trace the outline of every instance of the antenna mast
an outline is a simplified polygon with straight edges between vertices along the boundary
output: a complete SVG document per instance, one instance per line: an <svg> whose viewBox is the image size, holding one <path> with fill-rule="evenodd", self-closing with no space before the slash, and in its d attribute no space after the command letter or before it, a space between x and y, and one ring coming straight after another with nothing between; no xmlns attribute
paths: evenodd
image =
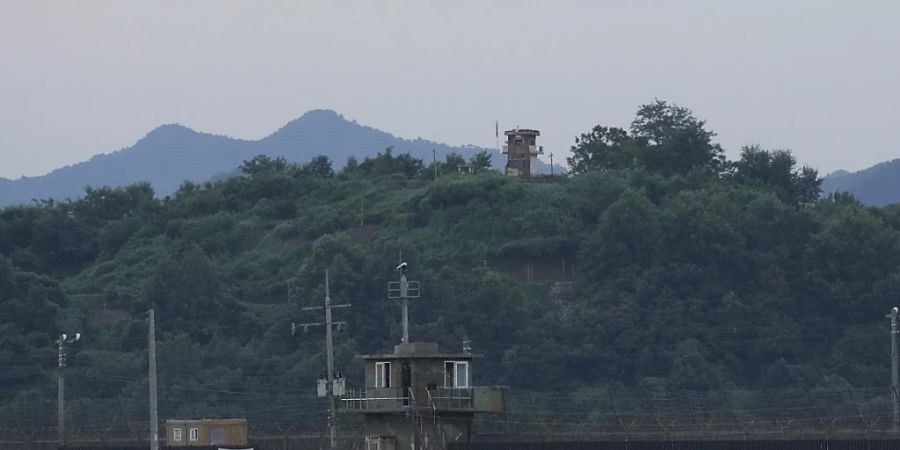
<svg viewBox="0 0 900 450"><path fill-rule="evenodd" d="M402 308L402 343L409 343L409 327L408 304L409 299L420 298L420 292L419 282L407 280L407 274L409 266L406 262L401 262L396 268L400 273L400 277L399 281L391 282L388 283L388 298L396 301L399 300Z"/></svg>

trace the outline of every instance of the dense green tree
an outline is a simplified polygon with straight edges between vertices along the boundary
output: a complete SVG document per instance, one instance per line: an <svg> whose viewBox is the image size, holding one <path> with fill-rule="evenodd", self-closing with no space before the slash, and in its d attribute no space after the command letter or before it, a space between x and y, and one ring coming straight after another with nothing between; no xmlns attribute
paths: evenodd
<svg viewBox="0 0 900 450"><path fill-rule="evenodd" d="M322 177L330 177L334 175L334 171L330 159L326 156L320 155L315 157L303 167L304 170L315 176Z"/></svg>
<svg viewBox="0 0 900 450"><path fill-rule="evenodd" d="M732 172L731 176L738 180L748 182L754 182L773 189L785 200L796 204L814 202L820 197L822 180L815 169L807 167L798 168L796 160L789 150L778 150L768 151L756 146L747 146L742 149L740 160L731 163Z"/></svg>
<svg viewBox="0 0 900 450"><path fill-rule="evenodd" d="M470 158L469 162L474 168L478 172L482 172L489 171L492 166L492 153L488 151L480 151Z"/></svg>
<svg viewBox="0 0 900 450"><path fill-rule="evenodd" d="M716 133L705 129L705 121L696 118L690 109L659 100L640 107L630 127L631 135L643 148L641 152L643 165L649 170L667 173L686 173L695 169L713 172L718 172L725 160L723 150L718 144L711 142Z"/></svg>
<svg viewBox="0 0 900 450"><path fill-rule="evenodd" d="M635 144L625 129L610 127L598 126L593 127L590 133L585 133L576 138L576 144L571 147L572 156L566 159L571 169L576 174L602 170L635 168L640 166L640 150Z"/></svg>
<svg viewBox="0 0 900 450"><path fill-rule="evenodd" d="M285 172L288 168L288 164L284 157L280 157L272 158L265 155L257 155L251 159L243 162L239 169L245 175L252 177L269 174Z"/></svg>

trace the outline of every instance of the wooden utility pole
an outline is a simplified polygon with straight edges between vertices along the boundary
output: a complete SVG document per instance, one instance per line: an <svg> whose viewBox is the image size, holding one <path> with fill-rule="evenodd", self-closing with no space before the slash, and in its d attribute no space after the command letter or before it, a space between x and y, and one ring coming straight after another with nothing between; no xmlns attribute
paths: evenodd
<svg viewBox="0 0 900 450"><path fill-rule="evenodd" d="M332 308L339 308L350 307L350 304L332 305L330 296L329 273L326 269L325 276L325 295L324 306L318 307L304 307L303 310L324 310L325 314L325 321L308 323L292 324L292 331L295 332L298 326L304 329L314 326L325 326L326 342L327 375L326 386L326 395L329 400L329 423L330 449L335 450L337 447L336 415L337 411L334 388L335 381L334 366L333 335L332 325L343 326L347 323L343 321L334 322L332 319Z"/></svg>
<svg viewBox="0 0 900 450"><path fill-rule="evenodd" d="M157 366L156 349L155 326L155 311L152 309L147 312L149 317L148 324L148 357L149 403L150 425L150 450L159 450L159 444L157 398Z"/></svg>

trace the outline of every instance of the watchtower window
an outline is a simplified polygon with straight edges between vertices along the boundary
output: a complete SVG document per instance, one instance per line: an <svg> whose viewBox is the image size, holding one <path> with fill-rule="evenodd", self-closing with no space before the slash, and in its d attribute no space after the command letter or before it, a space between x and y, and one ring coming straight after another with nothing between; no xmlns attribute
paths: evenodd
<svg viewBox="0 0 900 450"><path fill-rule="evenodd" d="M524 140L522 136L518 136L518 135L514 137L514 143L517 144L523 144Z"/></svg>
<svg viewBox="0 0 900 450"><path fill-rule="evenodd" d="M450 388L468 388L468 362L464 361L445 361L445 387Z"/></svg>
<svg viewBox="0 0 900 450"><path fill-rule="evenodd" d="M390 372L391 362L376 362L375 367L375 388L387 388L391 387Z"/></svg>

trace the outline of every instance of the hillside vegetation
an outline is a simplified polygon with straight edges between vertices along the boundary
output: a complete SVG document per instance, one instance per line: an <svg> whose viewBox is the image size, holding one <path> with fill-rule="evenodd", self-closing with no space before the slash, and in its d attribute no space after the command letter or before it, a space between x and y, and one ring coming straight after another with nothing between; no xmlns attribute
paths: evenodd
<svg viewBox="0 0 900 450"><path fill-rule="evenodd" d="M629 131L599 126L579 137L573 149L572 176L523 180L490 172L483 153L478 176L455 175L456 155L449 156L438 179L420 159L387 151L334 171L324 156L302 166L263 156L243 162L241 176L206 184L184 183L172 197L160 201L147 184L87 190L83 199L0 209L0 365L0 401L13 409L55 397L56 333L80 331L86 336L69 352L69 397L82 399L81 408L118 399L142 409L146 398L146 322L143 313L155 305L158 323L161 398L167 403L162 418L190 409L211 416L226 410L222 393L312 393L324 365L321 328L291 336L291 323L322 319L299 308L322 303L325 269L330 271L333 300L353 305L335 314L350 323L337 334L337 367L354 387L363 385L353 354L387 350L399 341L399 307L384 298L400 254L423 287L423 297L411 305L412 336L455 350L468 338L477 354L476 382L547 391L612 387L669 391L689 389L876 386L888 381L888 337L883 320L900 287L900 214L896 208L870 209L846 194L819 199L820 177L810 169L799 167L789 152L746 147L739 161L726 161L711 132L685 108L657 101L640 109Z"/></svg>

